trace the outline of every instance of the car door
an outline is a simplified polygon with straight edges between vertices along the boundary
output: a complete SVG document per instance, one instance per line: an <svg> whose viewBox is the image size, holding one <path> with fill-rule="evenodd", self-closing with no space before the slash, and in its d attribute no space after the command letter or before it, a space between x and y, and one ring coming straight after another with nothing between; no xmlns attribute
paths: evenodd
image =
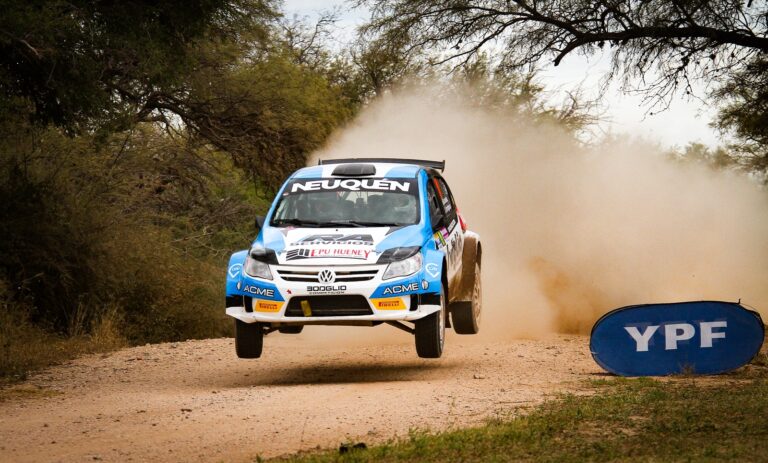
<svg viewBox="0 0 768 463"><path fill-rule="evenodd" d="M451 286L461 273L464 238L459 222L455 203L452 195L444 179L438 175L433 175L429 177L427 189L431 220L433 229L433 236L437 249L445 251L446 257L449 283Z"/></svg>

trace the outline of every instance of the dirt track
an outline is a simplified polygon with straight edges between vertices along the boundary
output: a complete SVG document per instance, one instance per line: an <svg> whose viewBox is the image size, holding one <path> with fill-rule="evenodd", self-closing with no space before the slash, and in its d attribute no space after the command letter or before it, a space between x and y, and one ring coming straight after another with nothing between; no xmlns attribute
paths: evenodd
<svg viewBox="0 0 768 463"><path fill-rule="evenodd" d="M105 355L90 356L44 371L16 389L43 391L0 403L0 461L248 461L259 455L267 457L320 447L334 447L345 441L372 443L407 434L410 429L439 430L482 422L485 418L535 404L553 392L580 390L584 379L601 372L589 356L586 337L560 336L538 341L492 342L449 335L445 357L436 361L419 360L411 343L376 345L372 342L339 348L315 343L304 334L297 336L274 334L265 339L265 358L251 361L235 358L232 338L136 347Z"/></svg>

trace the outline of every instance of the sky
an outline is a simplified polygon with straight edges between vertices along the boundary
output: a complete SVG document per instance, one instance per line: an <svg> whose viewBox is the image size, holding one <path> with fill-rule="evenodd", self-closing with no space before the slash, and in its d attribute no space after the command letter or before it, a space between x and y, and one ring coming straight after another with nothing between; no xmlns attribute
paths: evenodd
<svg viewBox="0 0 768 463"><path fill-rule="evenodd" d="M621 92L617 84L611 84L601 101L602 119L598 128L600 133L611 134L625 134L661 143L665 147L682 147L691 142L699 142L715 147L720 140L717 132L709 126L716 113L716 109L699 100L679 97L672 101L669 108L661 112L643 103L642 97ZM600 89L600 80L610 65L610 57L606 55L587 58L573 52L565 58L558 67L546 66L541 68L539 78L554 101L562 98L563 92L581 90L586 98L596 97ZM354 37L356 28L368 19L368 11L364 9L352 9L345 0L284 0L284 11L288 17L294 16L305 17L311 21L321 12L337 8L340 14L333 35L341 43Z"/></svg>

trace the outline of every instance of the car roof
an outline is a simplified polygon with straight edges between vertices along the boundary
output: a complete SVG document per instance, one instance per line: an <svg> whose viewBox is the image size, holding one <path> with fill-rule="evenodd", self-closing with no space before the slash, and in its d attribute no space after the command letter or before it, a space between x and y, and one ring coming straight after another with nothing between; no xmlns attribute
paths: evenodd
<svg viewBox="0 0 768 463"><path fill-rule="evenodd" d="M289 178L293 179L316 178L356 178L356 177L333 175L333 172L340 166L345 166L357 164L365 164L374 166L376 174L363 176L358 178L382 177L393 178L415 178L420 170L424 170L423 166L416 165L412 164L388 162L384 163L380 162L351 162L349 163L330 164L306 167L298 170Z"/></svg>

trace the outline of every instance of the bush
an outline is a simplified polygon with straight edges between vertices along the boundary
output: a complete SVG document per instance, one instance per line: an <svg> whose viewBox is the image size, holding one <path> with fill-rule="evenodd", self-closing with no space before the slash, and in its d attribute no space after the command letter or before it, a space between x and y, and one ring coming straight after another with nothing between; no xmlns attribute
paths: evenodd
<svg viewBox="0 0 768 463"><path fill-rule="evenodd" d="M224 274L230 251L244 247L253 237L252 221L257 209L266 209L266 202L255 197L226 156L211 151L204 156L184 145L177 145L150 127L100 140L86 137L69 138L50 128L42 132L30 129L26 138L2 146L4 156L0 171L0 264L1 309L0 314L0 377L18 377L27 368L48 364L71 355L114 347L119 345L225 336L232 328L223 312Z"/></svg>

